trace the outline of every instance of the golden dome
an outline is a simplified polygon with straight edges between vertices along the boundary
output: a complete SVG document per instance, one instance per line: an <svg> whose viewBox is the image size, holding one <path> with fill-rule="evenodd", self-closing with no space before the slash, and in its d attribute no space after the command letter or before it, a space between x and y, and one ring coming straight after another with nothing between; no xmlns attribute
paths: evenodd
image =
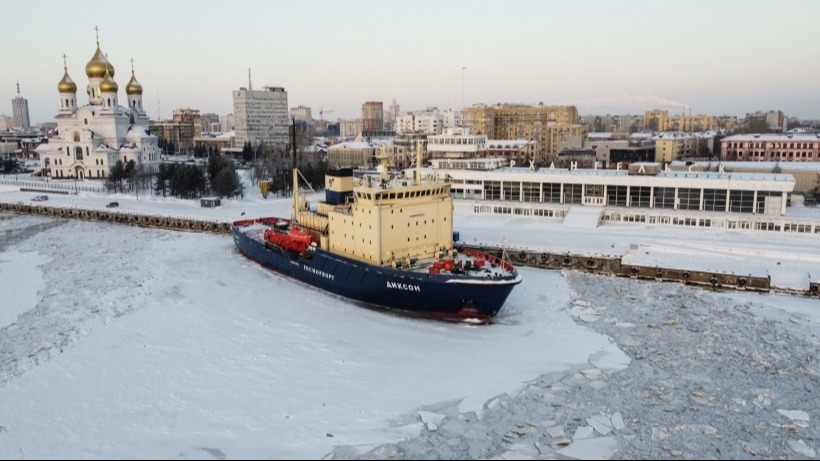
<svg viewBox="0 0 820 461"><path fill-rule="evenodd" d="M77 89L76 85L68 75L66 70L63 77L58 84L58 91L61 93L76 93Z"/></svg>
<svg viewBox="0 0 820 461"><path fill-rule="evenodd" d="M118 90L118 86L109 73L106 73L104 78L100 84L99 89L101 93L105 93L110 92L116 93Z"/></svg>
<svg viewBox="0 0 820 461"><path fill-rule="evenodd" d="M107 71L110 76L113 77L115 72L113 67L101 51L98 44L95 54L87 64L86 67L86 73L89 78L101 78L105 76Z"/></svg>
<svg viewBox="0 0 820 461"><path fill-rule="evenodd" d="M126 87L126 94L131 95L142 95L143 91L142 87L136 79L132 69L132 76L129 82Z"/></svg>

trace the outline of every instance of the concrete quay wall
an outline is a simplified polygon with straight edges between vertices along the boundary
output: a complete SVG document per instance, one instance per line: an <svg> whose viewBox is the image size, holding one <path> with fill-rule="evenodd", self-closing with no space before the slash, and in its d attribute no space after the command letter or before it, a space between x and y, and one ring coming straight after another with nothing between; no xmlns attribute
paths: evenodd
<svg viewBox="0 0 820 461"><path fill-rule="evenodd" d="M0 202L0 211L34 214L61 218L108 222L144 227L148 227L186 231L195 231L229 235L231 231L231 223L190 217L168 216L156 214L143 214L113 209L103 209L53 206L41 204L33 204L20 202L14 203L8 203Z"/></svg>
<svg viewBox="0 0 820 461"><path fill-rule="evenodd" d="M820 297L820 282L813 282L804 290L772 286L769 274L745 275L724 272L704 271L657 266L645 266L623 263L621 257L549 252L541 252L529 249L502 248L494 246L460 243L456 246L476 249L497 257L506 259L517 265L547 269L567 269L644 280L675 282L715 289L730 290L742 290L760 292L768 292L773 291L805 296Z"/></svg>
<svg viewBox="0 0 820 461"><path fill-rule="evenodd" d="M676 282L716 289L730 289L763 292L775 291L820 298L820 282L813 282L804 290L773 287L769 275L741 275L729 273L683 269L671 267L643 266L623 263L621 257L548 252L541 252L529 249L507 249L495 246L457 243L457 247L473 248L500 258L505 258L517 265L546 269L569 269L644 280ZM169 216L154 214L143 214L112 209L65 207L20 202L12 203L0 202L0 211L33 214L62 218L116 223L128 225L184 231L205 232L226 235L231 234L231 223L191 217Z"/></svg>

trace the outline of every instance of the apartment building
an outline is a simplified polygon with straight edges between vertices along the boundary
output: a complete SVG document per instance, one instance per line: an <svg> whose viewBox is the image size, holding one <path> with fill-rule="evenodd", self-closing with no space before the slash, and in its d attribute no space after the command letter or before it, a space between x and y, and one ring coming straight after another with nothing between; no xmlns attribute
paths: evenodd
<svg viewBox="0 0 820 461"><path fill-rule="evenodd" d="M579 117L579 123L585 125L590 132L634 133L644 129L644 115L632 115L628 114L614 115L606 114L608 115L588 115Z"/></svg>
<svg viewBox="0 0 820 461"><path fill-rule="evenodd" d="M431 134L441 134L449 129L461 126L461 114L457 111L447 109L443 111L435 107L429 107L423 110L410 112L399 115L396 119L395 128L397 134L422 133Z"/></svg>
<svg viewBox="0 0 820 461"><path fill-rule="evenodd" d="M339 130L340 136L344 137L353 138L357 137L363 130L363 123L362 119L357 119L353 120L339 120Z"/></svg>
<svg viewBox="0 0 820 461"><path fill-rule="evenodd" d="M481 104L463 109L463 124L474 134L486 134L490 139L501 140L528 140L537 142L537 150L533 159L537 163L550 163L557 160L558 154L564 149L580 149L589 129L580 123L576 106L557 106L502 104L491 106Z"/></svg>
<svg viewBox="0 0 820 461"><path fill-rule="evenodd" d="M695 137L687 133L679 132L664 132L655 134L652 138L655 144L655 155L654 162L665 164L681 158L689 157L694 153Z"/></svg>
<svg viewBox="0 0 820 461"><path fill-rule="evenodd" d="M200 119L201 123L201 128L202 132L221 132L220 118L218 114L212 113L206 113L201 115Z"/></svg>
<svg viewBox="0 0 820 461"><path fill-rule="evenodd" d="M365 168L370 167L374 165L377 146L371 143L365 142L346 142L337 144L328 147L327 152L328 167L342 167Z"/></svg>
<svg viewBox="0 0 820 461"><path fill-rule="evenodd" d="M384 130L384 114L383 103L380 101L367 101L362 106L362 131L376 132Z"/></svg>
<svg viewBox="0 0 820 461"><path fill-rule="evenodd" d="M312 114L312 108L305 106L301 105L290 109L290 117L303 121L310 123L313 121Z"/></svg>
<svg viewBox="0 0 820 461"><path fill-rule="evenodd" d="M180 147L186 149L193 148L193 138L200 135L203 132L200 112L198 109L186 108L179 108L172 111L172 120L178 123L180 128Z"/></svg>
<svg viewBox="0 0 820 461"><path fill-rule="evenodd" d="M717 123L714 116L706 115L674 115L670 116L668 111L655 109L644 113L644 128L655 131L678 131L687 133L707 131L717 129Z"/></svg>
<svg viewBox="0 0 820 461"><path fill-rule="evenodd" d="M782 111L769 111L765 112L757 111L753 113L747 113L745 117L745 125L756 131L764 131L767 129L776 132L782 133L787 131L788 127L788 122L787 118Z"/></svg>
<svg viewBox="0 0 820 461"><path fill-rule="evenodd" d="M783 162L815 162L820 161L820 134L814 133L775 133L771 134L747 134L728 136L720 141L720 160L739 161L768 162L772 161Z"/></svg>

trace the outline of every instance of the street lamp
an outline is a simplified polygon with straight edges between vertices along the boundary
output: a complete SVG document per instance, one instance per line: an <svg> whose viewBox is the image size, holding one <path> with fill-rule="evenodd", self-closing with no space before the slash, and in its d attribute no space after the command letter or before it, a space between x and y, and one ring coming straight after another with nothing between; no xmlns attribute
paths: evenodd
<svg viewBox="0 0 820 461"><path fill-rule="evenodd" d="M257 160L258 154L258 149L258 145L254 147L254 152L253 173L252 177L253 181L252 184L257 182L257 185L259 181L258 174L259 176L259 171L260 169L257 162L259 161Z"/></svg>

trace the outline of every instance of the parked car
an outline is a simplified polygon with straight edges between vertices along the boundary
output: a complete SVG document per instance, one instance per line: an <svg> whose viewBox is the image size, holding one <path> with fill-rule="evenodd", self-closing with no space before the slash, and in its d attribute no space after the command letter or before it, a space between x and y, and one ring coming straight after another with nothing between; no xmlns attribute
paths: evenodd
<svg viewBox="0 0 820 461"><path fill-rule="evenodd" d="M48 196L46 195L39 195L34 197L30 200L35 201L44 201L48 200Z"/></svg>
<svg viewBox="0 0 820 461"><path fill-rule="evenodd" d="M119 203L115 201L111 202L110 202L107 204L106 205L107 208L114 208L119 206Z"/></svg>

